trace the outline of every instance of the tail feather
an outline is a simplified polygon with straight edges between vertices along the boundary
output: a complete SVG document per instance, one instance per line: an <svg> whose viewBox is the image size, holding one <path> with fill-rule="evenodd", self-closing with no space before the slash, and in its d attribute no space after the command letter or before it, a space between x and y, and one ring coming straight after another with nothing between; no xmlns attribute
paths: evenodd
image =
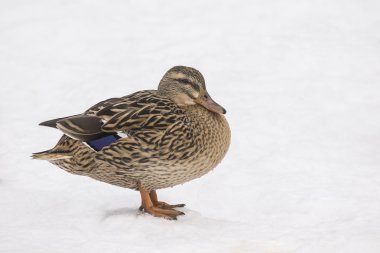
<svg viewBox="0 0 380 253"><path fill-rule="evenodd" d="M71 117L80 116L78 115L80 114L66 117L58 118L46 121L39 123L40 126L46 126L48 127L57 128L57 123L58 121L66 119Z"/></svg>
<svg viewBox="0 0 380 253"><path fill-rule="evenodd" d="M46 150L48 151L37 152L39 153L33 153L31 157L33 158L31 159L48 160L53 160L68 159L72 157L72 154L69 153L55 152L51 150Z"/></svg>

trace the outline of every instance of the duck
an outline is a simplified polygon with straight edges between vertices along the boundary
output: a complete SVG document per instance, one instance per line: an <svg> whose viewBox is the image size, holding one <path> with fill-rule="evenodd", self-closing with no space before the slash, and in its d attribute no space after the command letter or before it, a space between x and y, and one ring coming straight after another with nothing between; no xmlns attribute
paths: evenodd
<svg viewBox="0 0 380 253"><path fill-rule="evenodd" d="M48 150L32 154L33 159L45 160L72 174L87 176L102 182L134 190L139 191L141 199L140 210L153 216L171 220L176 220L178 216L185 213L176 209L186 204L170 204L158 200L157 190L171 187L185 183L200 177L211 171L220 163L227 153L231 140L231 133L229 125L225 116L226 110L212 99L207 91L203 75L195 68L183 66L175 66L167 71L160 81L157 90L142 90L126 96L107 99L96 104L84 112L76 115L45 121L38 125L56 128L63 133L56 146Z"/></svg>

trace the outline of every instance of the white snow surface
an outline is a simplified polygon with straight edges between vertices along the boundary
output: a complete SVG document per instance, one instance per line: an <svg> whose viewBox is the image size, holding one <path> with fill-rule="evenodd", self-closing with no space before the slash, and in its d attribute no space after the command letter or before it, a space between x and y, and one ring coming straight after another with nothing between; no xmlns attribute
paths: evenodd
<svg viewBox="0 0 380 253"><path fill-rule="evenodd" d="M0 252L198 252L239 253L243 252L380 253L380 14L380 2L367 0L275 1L145 1L68 0L52 1L2 1L0 5L0 131ZM209 92L217 102L225 107L232 132L231 147L223 162L213 171L200 179L158 192L160 199L172 203L186 203L185 214L176 221L161 220L137 211L141 201L138 192L102 183L89 178L69 174L46 162L30 160L30 153L50 149L62 135L57 130L38 126L41 121L79 113L101 100L129 94L139 90L156 88L164 72L174 65L185 65L197 68L204 74Z"/></svg>

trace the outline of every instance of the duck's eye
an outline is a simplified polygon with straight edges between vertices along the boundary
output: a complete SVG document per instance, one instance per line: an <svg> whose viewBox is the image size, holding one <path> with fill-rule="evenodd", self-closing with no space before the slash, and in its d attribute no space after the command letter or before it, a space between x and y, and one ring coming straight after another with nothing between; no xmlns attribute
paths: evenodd
<svg viewBox="0 0 380 253"><path fill-rule="evenodd" d="M180 82L186 84L192 84L190 80L186 79L176 79Z"/></svg>
<svg viewBox="0 0 380 253"><path fill-rule="evenodd" d="M186 85L190 85L194 90L199 91L200 89L198 85L192 81L188 79L184 78L180 78L175 80L181 83Z"/></svg>
<svg viewBox="0 0 380 253"><path fill-rule="evenodd" d="M204 98L206 99L210 98L206 95L204 95Z"/></svg>

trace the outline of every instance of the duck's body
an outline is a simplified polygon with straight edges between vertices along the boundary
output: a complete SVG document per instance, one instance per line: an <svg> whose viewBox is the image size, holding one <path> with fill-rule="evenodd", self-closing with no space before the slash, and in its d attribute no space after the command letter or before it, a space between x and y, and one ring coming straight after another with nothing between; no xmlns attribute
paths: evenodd
<svg viewBox="0 0 380 253"><path fill-rule="evenodd" d="M161 204L159 211L149 210L149 197L154 209L159 207L155 190L174 186L202 176L214 168L224 157L228 149L230 141L230 132L228 124L224 116L214 111L225 111L210 99L206 91L202 95L204 100L211 100L210 105L200 105L207 102L192 103L182 94L176 94L176 99L170 96L172 90L164 91L169 86L165 86L157 91L152 90L142 91L120 98L113 98L99 103L92 107L83 114L42 123L42 125L57 127L65 133L56 146L50 150L34 154L34 158L47 160L65 170L74 174L85 175L104 182L123 187L140 190L144 209L153 215L168 218L174 218L181 213L174 213L173 206ZM170 80L174 76L185 82L183 74L187 72L175 67L166 74L161 82ZM107 143L98 147L99 140ZM194 95L185 90L185 94L191 97ZM199 77L187 80L195 81Z"/></svg>

